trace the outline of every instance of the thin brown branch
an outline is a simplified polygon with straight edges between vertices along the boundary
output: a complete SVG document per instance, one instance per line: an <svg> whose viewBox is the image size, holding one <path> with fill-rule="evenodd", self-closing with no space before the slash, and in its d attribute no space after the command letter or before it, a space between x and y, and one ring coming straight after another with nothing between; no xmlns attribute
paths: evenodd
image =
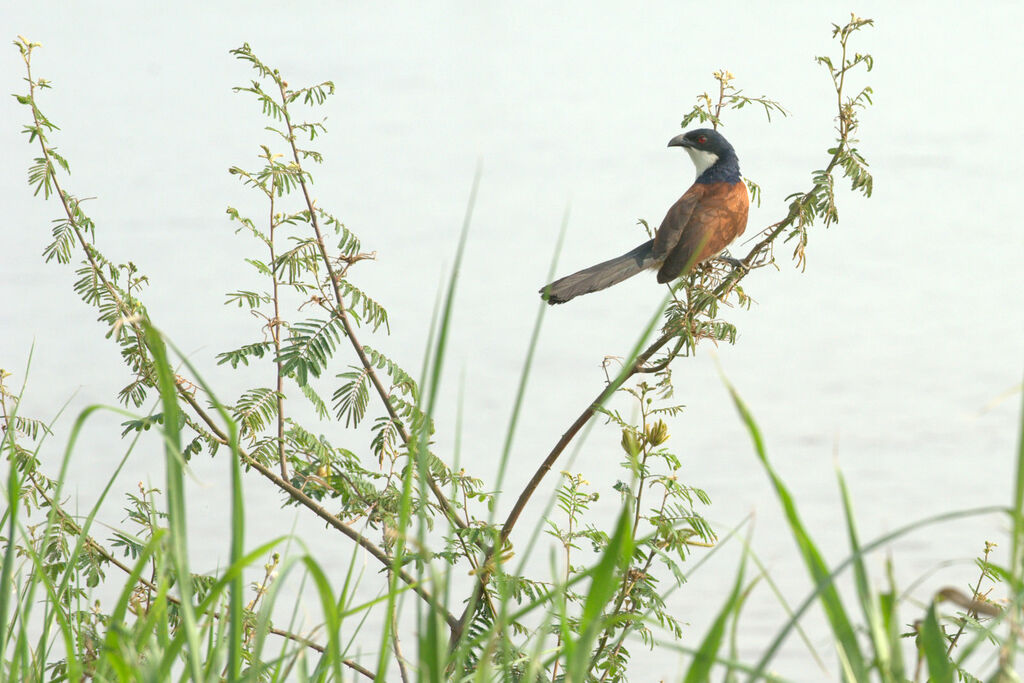
<svg viewBox="0 0 1024 683"><path fill-rule="evenodd" d="M356 335L341 292L339 283L341 276L334 267L333 260L328 254L313 199L310 194L304 174L301 170L297 176L309 214L311 227L314 231L319 251L332 287L335 302L334 313L342 323L348 339L389 415L396 425L403 442L410 447L411 437L390 400L390 393L384 385ZM467 525L460 519L428 468L427 473L427 481L441 509L452 524L464 530ZM295 165L301 169L300 156L295 140L295 136L287 106L288 99L284 82L279 80L278 84L282 99L282 110L288 130L288 138Z"/></svg>
<svg viewBox="0 0 1024 683"><path fill-rule="evenodd" d="M283 362L280 357L280 333L282 322L280 314L279 281L278 282L275 249L275 234L276 222L274 210L275 206L276 176L272 175L270 188L268 193L269 199L269 239L270 267L272 279L273 317L268 323L275 350L276 379L277 427L277 443L278 457L282 479L288 480L288 470L284 444L283 385L284 378L283 369ZM268 157L268 163L272 162Z"/></svg>

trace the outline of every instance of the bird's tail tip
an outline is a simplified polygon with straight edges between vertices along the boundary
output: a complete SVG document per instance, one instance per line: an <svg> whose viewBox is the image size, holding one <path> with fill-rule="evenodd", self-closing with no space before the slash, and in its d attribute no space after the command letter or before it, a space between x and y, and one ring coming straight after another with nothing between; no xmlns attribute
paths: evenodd
<svg viewBox="0 0 1024 683"><path fill-rule="evenodd" d="M552 284L546 285L538 290L542 300L549 305L562 304L574 297L564 298L552 290Z"/></svg>

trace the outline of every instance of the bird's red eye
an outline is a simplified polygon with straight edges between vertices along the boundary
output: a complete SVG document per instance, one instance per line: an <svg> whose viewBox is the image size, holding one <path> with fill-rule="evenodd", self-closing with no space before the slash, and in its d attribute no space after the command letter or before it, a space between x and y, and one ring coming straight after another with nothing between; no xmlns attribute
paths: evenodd
<svg viewBox="0 0 1024 683"><path fill-rule="evenodd" d="M706 143L707 139L705 136L699 136L696 140L697 144L702 144Z"/></svg>

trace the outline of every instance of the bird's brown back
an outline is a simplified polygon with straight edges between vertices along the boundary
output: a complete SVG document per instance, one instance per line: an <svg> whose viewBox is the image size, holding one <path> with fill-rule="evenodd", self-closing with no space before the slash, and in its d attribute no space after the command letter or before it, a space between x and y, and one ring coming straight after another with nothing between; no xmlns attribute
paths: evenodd
<svg viewBox="0 0 1024 683"><path fill-rule="evenodd" d="M695 184L671 207L655 236L655 256L668 252L657 276L658 283L668 282L682 275L684 270L718 254L745 230L749 208L749 196L745 183L741 181L734 183L724 182Z"/></svg>

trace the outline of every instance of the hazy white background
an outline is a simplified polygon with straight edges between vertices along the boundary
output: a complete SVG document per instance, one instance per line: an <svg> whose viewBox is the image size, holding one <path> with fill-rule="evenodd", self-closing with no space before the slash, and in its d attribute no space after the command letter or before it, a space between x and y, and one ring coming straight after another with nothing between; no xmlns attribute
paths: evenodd
<svg viewBox="0 0 1024 683"><path fill-rule="evenodd" d="M778 272L763 268L744 281L757 306L730 314L741 332L736 347L712 348L676 364L677 397L689 410L669 424L685 482L707 489L714 503L707 513L722 534L756 513L754 547L791 603L800 602L810 589L772 492L718 375L718 365L738 388L761 424L772 461L797 495L805 521L834 564L847 556L834 470L838 462L850 483L865 540L938 511L1009 502L1024 342L1018 168L1024 149L1019 131L1022 4L984 3L966 12L955 3L568 3L409 3L199 4L3 2L0 33L40 41L34 72L55 82L40 104L62 130L52 138L73 166L66 188L89 201L101 248L113 261L131 259L152 279L145 300L152 315L228 398L271 380L216 367L215 353L259 337L258 321L222 304L225 292L253 280L242 258L256 253L223 214L227 204L261 216L265 207L226 173L231 164L257 166L258 144L271 140L252 100L229 91L251 74L226 52L246 41L294 84L333 79L339 90L327 107L326 163L317 172L316 193L380 258L355 270L353 280L390 309L393 334L374 344L416 372L439 283L451 262L475 167L482 163L483 175L458 296L438 439L440 454L450 453L458 379L465 376L464 464L472 473L491 477L562 214L572 207L560 273L627 251L641 240L637 218L656 222L693 179L689 159L666 145L698 94L714 87L710 72L727 67L747 93L781 100L792 116L769 123L753 108L729 114L724 132L738 149L743 171L764 189L764 204L752 211L748 236L785 215L784 196L807 188L833 138L834 95L815 54L834 54L829 27L854 11L878 23L855 38L854 49L875 55L875 72L851 74L850 89L870 83L876 105L862 114L861 147L876 177L872 200L840 193L841 224L811 234L806 273L797 272L780 246ZM20 380L33 342L35 354L22 413L47 418L61 401L72 400L44 459L55 465L75 413L89 403L110 403L128 378L94 313L71 292L72 271L39 258L59 206L32 198L24 173L36 151L19 132L28 112L8 96L0 100L0 191L5 216L0 241L0 363ZM517 491L565 428L601 388L603 356L625 354L664 293L645 276L548 312L506 491ZM941 585L963 586L977 574L970 562L988 540L1002 543L995 561L1006 560L1005 522L992 516L925 530L889 548L901 586L927 576L911 597L925 601ZM225 460L199 457L190 499L196 569L213 571L227 554ZM740 548L731 543L672 597L672 606L696 639L723 600ZM123 449L116 417L98 417L75 454L73 499L87 509ZM615 430L598 425L575 465L602 495L599 513L611 524L620 451ZM261 481L249 484L250 545L290 530L297 519ZM786 618L763 585L748 605L742 654L756 657ZM344 567L352 546L299 514L298 530L329 566ZM117 489L145 480L162 486L162 456L154 439L134 455ZM792 638L776 669L797 680L821 679L802 645ZM684 660L644 657L638 644L634 680L676 677ZM2 92L23 92L21 61L13 45L0 54ZM512 537L524 540L555 477ZM810 621L812 640L833 667L829 639ZM912 600L901 614L908 624L922 613ZM869 562L881 577L884 554Z"/></svg>

